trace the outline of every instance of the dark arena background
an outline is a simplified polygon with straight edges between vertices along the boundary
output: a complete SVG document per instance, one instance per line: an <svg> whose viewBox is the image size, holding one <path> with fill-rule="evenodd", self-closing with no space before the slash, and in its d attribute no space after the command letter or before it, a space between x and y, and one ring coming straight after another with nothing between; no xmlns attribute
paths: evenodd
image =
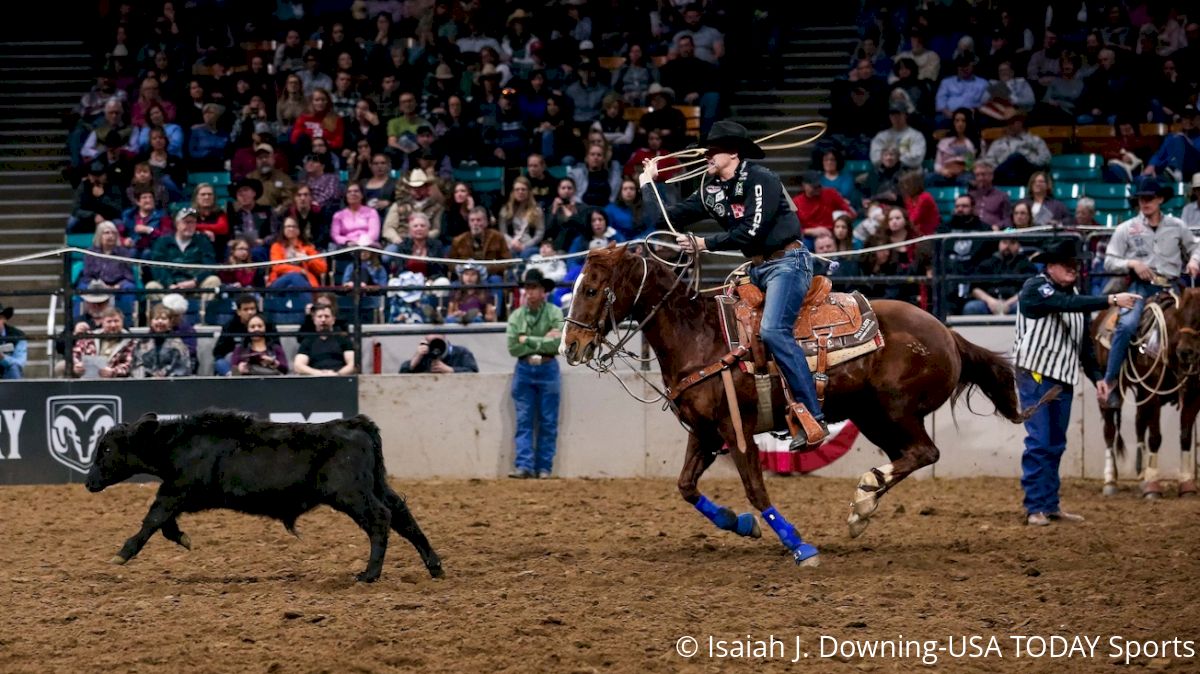
<svg viewBox="0 0 1200 674"><path fill-rule="evenodd" d="M1200 8L1188 1L754 2L659 0L192 0L175 2L12 3L0 28L0 672L382 672L967 671L1200 671L1200 526L1193 428L1200 405L1200 201ZM759 283L735 284L791 262L809 297L795 330L817 375L829 436L793 453L779 378L764 376L731 305ZM1116 394L1103 402L1095 386L1126 313L1139 293L1128 358L1115 360ZM357 581L387 526L392 527L378 580ZM441 561L422 560L417 525ZM727 229L747 237L721 247Z"/></svg>

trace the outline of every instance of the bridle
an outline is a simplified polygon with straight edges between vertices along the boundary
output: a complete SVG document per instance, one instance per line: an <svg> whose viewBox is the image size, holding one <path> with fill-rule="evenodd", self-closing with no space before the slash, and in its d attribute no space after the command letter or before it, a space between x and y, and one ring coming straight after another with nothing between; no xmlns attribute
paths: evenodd
<svg viewBox="0 0 1200 674"><path fill-rule="evenodd" d="M642 363L650 361L625 349L625 345L645 328L656 316L658 312L682 281L685 274L676 274L674 282L640 322L621 333L614 309L617 298L613 288L612 277L604 291L605 303L594 322L586 323L568 316L563 321L582 331L593 335L593 341L601 345L586 366L602 374L607 373L612 374L627 392L638 401L649 404L665 398L664 392L634 367L634 372L646 383L659 394L659 398L647 401L632 392L612 369L616 358L628 358ZM649 277L648 260L641 254L642 274L633 302L630 306L631 312L638 304ZM605 320L618 334L617 342L611 342L603 331ZM611 273L616 274L616 269Z"/></svg>

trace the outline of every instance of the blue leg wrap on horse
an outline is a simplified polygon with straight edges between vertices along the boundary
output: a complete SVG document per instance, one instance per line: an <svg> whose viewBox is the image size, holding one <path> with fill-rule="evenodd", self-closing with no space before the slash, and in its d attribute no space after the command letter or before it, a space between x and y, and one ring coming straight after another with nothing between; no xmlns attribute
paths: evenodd
<svg viewBox="0 0 1200 674"><path fill-rule="evenodd" d="M794 552L799 552L802 547L813 548L803 542L793 525L773 506L761 512L763 517L788 549Z"/></svg>
<svg viewBox="0 0 1200 674"><path fill-rule="evenodd" d="M742 513L737 516L736 533L744 537L751 536L756 524L755 519L752 513Z"/></svg>
<svg viewBox="0 0 1200 674"><path fill-rule="evenodd" d="M696 509L719 528L724 530L733 531L737 530L740 534L739 518L730 509L722 507L709 500L706 496L701 495L695 505Z"/></svg>

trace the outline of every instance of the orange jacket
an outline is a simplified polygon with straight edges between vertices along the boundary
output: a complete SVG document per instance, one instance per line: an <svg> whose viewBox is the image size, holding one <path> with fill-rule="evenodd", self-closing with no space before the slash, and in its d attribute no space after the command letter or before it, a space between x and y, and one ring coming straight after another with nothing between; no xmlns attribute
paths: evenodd
<svg viewBox="0 0 1200 674"><path fill-rule="evenodd" d="M268 285L272 284L281 276L288 273L297 272L304 273L313 287L319 286L318 276L326 273L328 266L324 257L295 263L286 262L272 266L267 281ZM283 242L275 242L270 249L270 260L275 261L287 260L287 249ZM317 249L310 244L304 244L300 251L305 255L318 255Z"/></svg>

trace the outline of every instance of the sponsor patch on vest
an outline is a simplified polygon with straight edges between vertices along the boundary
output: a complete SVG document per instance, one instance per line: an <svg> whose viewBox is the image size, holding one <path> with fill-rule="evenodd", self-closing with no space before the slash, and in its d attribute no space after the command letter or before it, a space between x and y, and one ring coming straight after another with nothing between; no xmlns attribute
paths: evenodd
<svg viewBox="0 0 1200 674"><path fill-rule="evenodd" d="M1047 283L1039 287L1040 294L1044 297L1049 297L1054 294L1055 291L1051 284Z"/></svg>
<svg viewBox="0 0 1200 674"><path fill-rule="evenodd" d="M732 203L730 207L733 217L738 218L742 218L745 212L745 208L744 204L736 203Z"/></svg>

